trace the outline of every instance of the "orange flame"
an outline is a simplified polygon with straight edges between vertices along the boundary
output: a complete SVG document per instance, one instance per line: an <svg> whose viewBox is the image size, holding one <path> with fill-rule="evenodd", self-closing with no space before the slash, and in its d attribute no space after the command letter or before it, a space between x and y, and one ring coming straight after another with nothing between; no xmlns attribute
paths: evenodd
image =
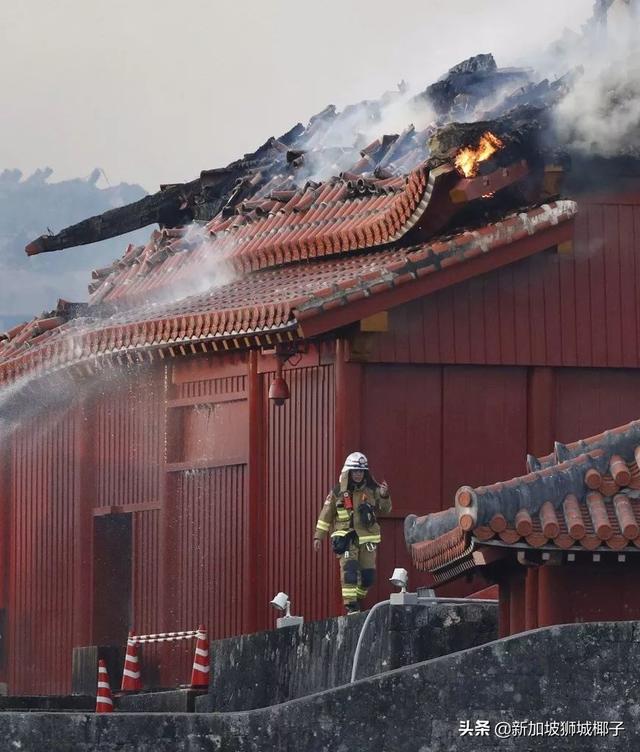
<svg viewBox="0 0 640 752"><path fill-rule="evenodd" d="M486 160L490 157L499 149L503 147L502 141L492 133L487 131L480 138L477 148L467 147L463 148L455 157L455 165L459 171L463 173L465 177L472 177L476 175L479 167L479 163Z"/></svg>

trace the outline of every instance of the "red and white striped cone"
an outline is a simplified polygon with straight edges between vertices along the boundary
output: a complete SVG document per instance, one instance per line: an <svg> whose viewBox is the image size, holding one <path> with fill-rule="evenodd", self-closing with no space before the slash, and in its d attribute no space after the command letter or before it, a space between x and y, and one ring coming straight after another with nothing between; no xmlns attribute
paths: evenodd
<svg viewBox="0 0 640 752"><path fill-rule="evenodd" d="M137 648L137 643L131 640L131 631L128 638L121 688L122 691L137 691L142 689L141 677L139 660Z"/></svg>
<svg viewBox="0 0 640 752"><path fill-rule="evenodd" d="M113 703L108 674L105 661L101 658L98 662L98 676L97 685L96 706L95 713L109 713L113 712Z"/></svg>
<svg viewBox="0 0 640 752"><path fill-rule="evenodd" d="M204 688L208 687L209 681L210 664L209 655L209 643L205 627L200 625L198 629L190 686L193 688Z"/></svg>

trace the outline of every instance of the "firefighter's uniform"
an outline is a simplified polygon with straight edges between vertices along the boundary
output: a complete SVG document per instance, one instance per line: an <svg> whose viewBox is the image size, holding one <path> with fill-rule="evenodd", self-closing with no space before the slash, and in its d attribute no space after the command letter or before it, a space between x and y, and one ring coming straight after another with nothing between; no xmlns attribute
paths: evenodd
<svg viewBox="0 0 640 752"><path fill-rule="evenodd" d="M337 554L340 561L342 595L343 601L348 610L355 610L359 601L365 598L369 588L374 584L376 564L376 550L381 540L380 526L375 517L376 512L388 513L391 509L391 499L389 495L382 495L380 488L369 475L366 457L360 453L353 453L347 458L338 483L327 496L317 521L314 539L323 540L330 531L334 550L343 551ZM363 483L349 485L349 470L365 470Z"/></svg>

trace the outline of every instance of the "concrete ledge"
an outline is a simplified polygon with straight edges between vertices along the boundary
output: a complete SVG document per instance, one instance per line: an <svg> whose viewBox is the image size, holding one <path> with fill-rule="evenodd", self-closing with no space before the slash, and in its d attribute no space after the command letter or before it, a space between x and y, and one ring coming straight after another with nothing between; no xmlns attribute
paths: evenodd
<svg viewBox="0 0 640 752"><path fill-rule="evenodd" d="M91 711L95 710L96 699L94 695L70 695L68 696L0 696L0 711Z"/></svg>
<svg viewBox="0 0 640 752"><path fill-rule="evenodd" d="M115 702L115 710L125 712L160 712L171 713L194 712L196 698L205 694L207 690L201 690L186 688L173 690L146 692L117 696Z"/></svg>
<svg viewBox="0 0 640 752"><path fill-rule="evenodd" d="M251 712L199 714L43 714L0 713L0 736L8 748L63 752L124 752L128 750L139 752L260 752L270 750L304 750L308 752L335 752L353 749L373 749L382 752L438 752L463 750L481 752L498 749L509 752L631 750L640 748L640 681L634 668L640 660L640 622L620 622L570 625L541 629L362 680L352 684ZM582 735L514 737L499 739L492 733L495 722L534 721L622 721L624 728L617 737L589 737ZM460 723L468 721L473 729L477 719L489 722L490 736L460 736Z"/></svg>

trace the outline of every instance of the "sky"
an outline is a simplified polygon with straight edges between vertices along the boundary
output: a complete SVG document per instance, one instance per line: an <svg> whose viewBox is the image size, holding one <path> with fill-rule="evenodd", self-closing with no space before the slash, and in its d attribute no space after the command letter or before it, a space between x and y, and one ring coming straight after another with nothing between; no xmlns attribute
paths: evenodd
<svg viewBox="0 0 640 752"><path fill-rule="evenodd" d="M272 135L277 136L331 103L339 107L394 89L401 79L420 90L462 59L481 52L493 52L499 66L536 60L565 27L578 31L591 14L593 0L394 0L324 0L318 3L284 0L225 2L196 0L22 0L0 3L0 90L2 97L0 124L0 168L19 168L26 173L46 165L54 169L53 181L86 175L96 166L102 167L110 183L132 182L154 192L160 183L192 180L203 169L220 166L254 149Z"/></svg>

